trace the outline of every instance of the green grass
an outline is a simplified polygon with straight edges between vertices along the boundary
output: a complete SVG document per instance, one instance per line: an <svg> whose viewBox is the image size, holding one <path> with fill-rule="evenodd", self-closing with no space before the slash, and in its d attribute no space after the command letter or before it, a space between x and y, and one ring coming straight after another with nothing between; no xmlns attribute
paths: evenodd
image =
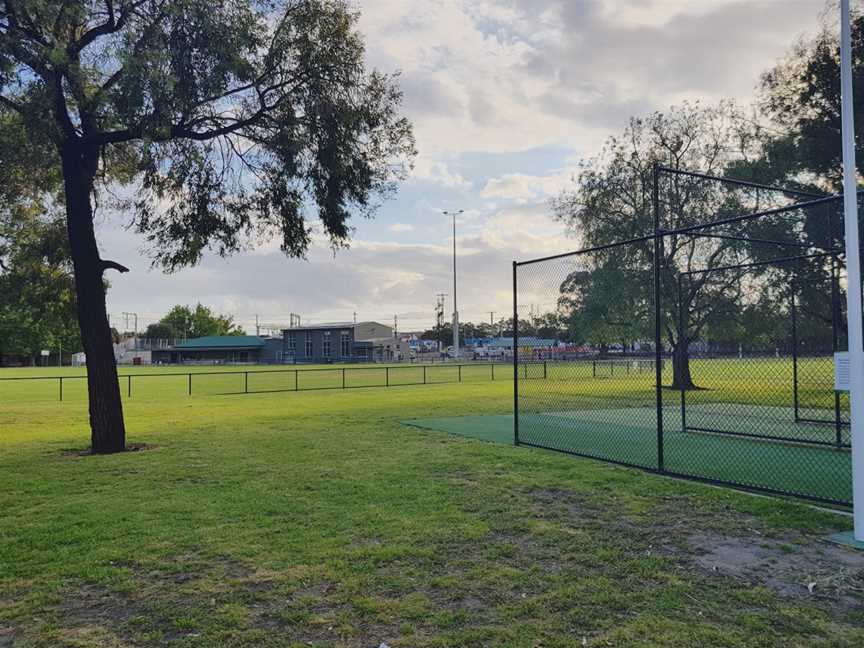
<svg viewBox="0 0 864 648"><path fill-rule="evenodd" d="M350 388L488 381L495 380L512 381L512 371L509 366L499 363L493 368L490 364L481 363L459 366L445 363L425 366L408 364L380 364L268 366L264 365L231 366L125 366L118 369L123 399L161 400L188 396L190 389L188 374L192 374L191 391L193 396L204 396L283 391ZM60 377L63 377L62 392L63 401L85 401L87 397L86 369L68 367L0 368L0 402L54 402L60 399Z"/></svg>
<svg viewBox="0 0 864 648"><path fill-rule="evenodd" d="M819 565L822 533L850 528L846 518L791 502L759 498L572 457L418 430L399 423L404 419L508 413L513 400L509 383L489 381L458 385L179 398L131 399L125 403L130 442L149 445L148 450L95 458L69 451L87 447L86 407L83 400L62 403L3 401L0 439L0 646L379 646L579 646L771 646L860 646L864 640L860 572L796 574L795 578L818 582L814 596L797 580L790 595L763 578L727 576L697 564L708 538L739 538L760 546L779 542L791 556L806 552Z"/></svg>

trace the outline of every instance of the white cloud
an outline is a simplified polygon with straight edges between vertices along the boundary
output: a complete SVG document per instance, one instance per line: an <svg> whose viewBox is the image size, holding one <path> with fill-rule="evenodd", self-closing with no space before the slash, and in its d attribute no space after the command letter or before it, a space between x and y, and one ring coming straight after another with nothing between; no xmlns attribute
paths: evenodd
<svg viewBox="0 0 864 648"><path fill-rule="evenodd" d="M406 223L394 223L388 227L388 230L395 233L410 232L414 230L414 226L410 224Z"/></svg>
<svg viewBox="0 0 864 648"><path fill-rule="evenodd" d="M460 174L452 172L446 163L432 160L428 157L420 155L416 161L412 178L422 180L443 186L448 188L463 189L467 189L471 187L471 182L466 179Z"/></svg>
<svg viewBox="0 0 864 648"><path fill-rule="evenodd" d="M572 172L546 176L535 176L518 173L508 174L488 180L481 193L482 198L500 198L525 202L540 200L556 194L566 187L572 177Z"/></svg>

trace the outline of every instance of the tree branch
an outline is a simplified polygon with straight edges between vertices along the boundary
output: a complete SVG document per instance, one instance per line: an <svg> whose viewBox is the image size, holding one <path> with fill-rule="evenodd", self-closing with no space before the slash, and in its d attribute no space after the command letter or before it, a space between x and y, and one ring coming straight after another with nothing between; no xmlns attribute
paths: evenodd
<svg viewBox="0 0 864 648"><path fill-rule="evenodd" d="M116 270L121 273L125 273L129 272L129 268L122 265L117 262L110 260L100 260L101 268L103 272L106 270L111 269Z"/></svg>

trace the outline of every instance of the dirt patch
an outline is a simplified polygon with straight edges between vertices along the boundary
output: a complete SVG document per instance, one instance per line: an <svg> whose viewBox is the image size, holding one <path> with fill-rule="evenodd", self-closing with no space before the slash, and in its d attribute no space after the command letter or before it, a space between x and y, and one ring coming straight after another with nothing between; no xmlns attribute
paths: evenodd
<svg viewBox="0 0 864 648"><path fill-rule="evenodd" d="M864 606L864 554L825 542L804 538L771 539L758 537L737 537L708 534L696 534L687 539L693 562L702 569L719 576L726 576L765 586L783 596L812 599L826 599L850 608Z"/></svg>
<svg viewBox="0 0 864 648"><path fill-rule="evenodd" d="M94 454L90 448L69 448L61 450L61 456L70 457L84 457L107 456L109 455ZM148 451L157 449L159 446L143 443L137 443L135 444L127 444L125 453Z"/></svg>

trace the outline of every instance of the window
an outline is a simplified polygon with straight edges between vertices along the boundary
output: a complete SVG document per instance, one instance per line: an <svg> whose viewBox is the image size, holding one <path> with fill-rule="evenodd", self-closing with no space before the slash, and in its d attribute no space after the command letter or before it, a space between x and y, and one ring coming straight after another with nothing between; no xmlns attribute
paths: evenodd
<svg viewBox="0 0 864 648"><path fill-rule="evenodd" d="M331 354L331 339L330 341L331 334L330 330L323 333L322 354L325 358L329 358Z"/></svg>
<svg viewBox="0 0 864 648"><path fill-rule="evenodd" d="M290 331L288 334L288 349L293 352L297 351L296 350L296 332Z"/></svg>
<svg viewBox="0 0 864 648"><path fill-rule="evenodd" d="M310 357L312 356L313 352L312 333L307 331L305 334L305 356Z"/></svg>
<svg viewBox="0 0 864 648"><path fill-rule="evenodd" d="M348 331L342 331L341 334L340 345L341 343L341 357L350 357L350 335Z"/></svg>

